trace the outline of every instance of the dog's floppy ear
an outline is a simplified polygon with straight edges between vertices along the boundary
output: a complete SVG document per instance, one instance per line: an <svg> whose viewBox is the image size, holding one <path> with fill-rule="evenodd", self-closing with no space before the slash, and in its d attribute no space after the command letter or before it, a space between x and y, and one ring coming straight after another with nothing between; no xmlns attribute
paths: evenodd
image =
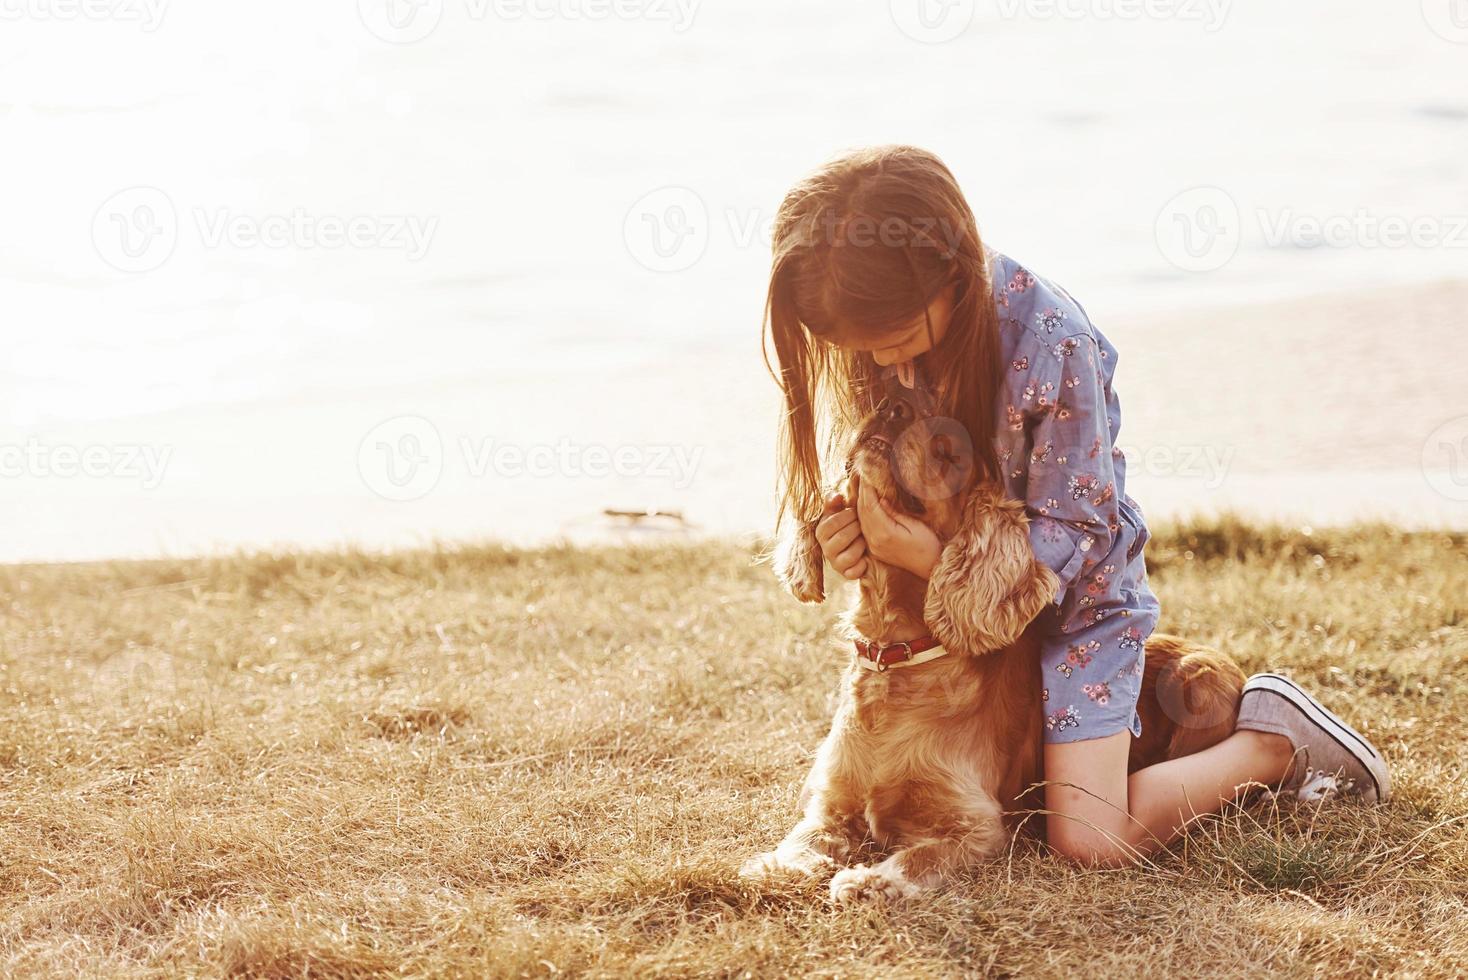
<svg viewBox="0 0 1468 980"><path fill-rule="evenodd" d="M816 521L789 524L781 534L772 557L774 570L780 582L801 602L818 603L824 600L824 557L816 536Z"/></svg>
<svg viewBox="0 0 1468 980"><path fill-rule="evenodd" d="M1035 558L1028 536L1028 520L1022 503L1006 499L996 488L982 486L975 488L965 506L961 528L947 544L931 576L926 595L924 615L928 627L942 644L964 654L979 654L1002 649L1014 643L1033 619L1054 599L1058 588L1058 575Z"/></svg>

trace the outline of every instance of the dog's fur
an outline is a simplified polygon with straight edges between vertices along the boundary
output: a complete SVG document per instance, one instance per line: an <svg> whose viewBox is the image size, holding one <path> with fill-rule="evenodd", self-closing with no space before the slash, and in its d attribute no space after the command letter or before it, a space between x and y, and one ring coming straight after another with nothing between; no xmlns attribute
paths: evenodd
<svg viewBox="0 0 1468 980"><path fill-rule="evenodd" d="M846 498L854 503L861 486L922 520L946 543L929 583L870 557L857 602L844 621L847 633L888 644L932 632L950 654L923 664L877 672L861 667L854 655L845 673L835 719L801 794L802 817L776 850L747 861L744 875L835 872L830 893L836 902L905 897L937 885L946 876L1002 851L1012 826L1039 834L1043 819L1025 812L1021 794L1043 778L1043 721L1035 619L1057 595L1057 576L1033 556L1024 506L986 485L934 501L917 499L897 475L931 463L921 439L901 439L895 427L913 416L888 409L877 413L862 427L850 454ZM1154 634L1147 643L1140 703L1143 734L1130 745L1129 771L1206 748L1232 733L1244 674L1228 656L1178 638ZM782 541L773 560L780 580L803 602L824 600L824 563L812 522ZM888 854L880 863L849 865L869 848Z"/></svg>

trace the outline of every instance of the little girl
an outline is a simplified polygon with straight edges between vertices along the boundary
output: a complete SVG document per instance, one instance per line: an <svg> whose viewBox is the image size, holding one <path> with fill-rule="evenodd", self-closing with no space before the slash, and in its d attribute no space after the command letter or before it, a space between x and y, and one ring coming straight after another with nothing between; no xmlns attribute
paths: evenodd
<svg viewBox="0 0 1468 980"><path fill-rule="evenodd" d="M869 500L823 499L822 459L835 459L882 394L881 371L894 368L903 379L928 378L942 414L960 422L971 436L976 473L1026 504L1034 555L1059 575L1061 590L1041 619L1044 759L1050 845L1069 858L1088 863L1124 864L1167 844L1197 814L1215 812L1253 785L1266 784L1314 798L1337 793L1375 803L1390 794L1386 763L1366 740L1285 676L1257 674L1247 682L1234 735L1202 752L1127 774L1129 742L1141 733L1138 701L1146 640L1158 621L1159 605L1147 582L1143 548L1149 536L1140 509L1125 491L1126 460L1116 446L1121 414L1112 382L1118 354L1067 292L981 243L974 217L951 172L932 154L910 147L882 147L841 156L797 185L784 200L777 219L766 325L786 403L781 452L781 519L819 520L816 536L829 563L848 580L863 576L869 554L927 580L943 545L925 524Z"/></svg>

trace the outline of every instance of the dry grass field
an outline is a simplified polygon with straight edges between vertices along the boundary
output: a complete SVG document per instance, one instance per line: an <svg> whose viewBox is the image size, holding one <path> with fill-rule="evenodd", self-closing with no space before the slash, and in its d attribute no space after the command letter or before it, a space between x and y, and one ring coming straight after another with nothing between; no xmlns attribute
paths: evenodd
<svg viewBox="0 0 1468 980"><path fill-rule="evenodd" d="M1468 538L1370 527L1310 532L1221 522L1160 529L1149 554L1168 629L1223 647L1249 669L1282 668L1376 740L1395 764L1396 799L1380 808L1255 806L1209 819L1146 867L1085 871L1022 841L1009 857L923 902L892 908L833 911L819 885L756 892L735 878L741 859L776 842L793 818L797 787L826 725L843 653L830 636L836 607L804 608L781 593L747 547L717 543L638 550L444 550L381 556L337 554L0 568L0 975L403 976L695 975L702 976L1460 976L1468 974L1468 670Z"/></svg>

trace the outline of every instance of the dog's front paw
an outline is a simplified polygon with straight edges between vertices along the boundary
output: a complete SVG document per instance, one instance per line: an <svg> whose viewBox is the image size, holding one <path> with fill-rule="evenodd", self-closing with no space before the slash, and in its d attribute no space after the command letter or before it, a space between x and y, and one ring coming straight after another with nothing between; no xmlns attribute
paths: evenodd
<svg viewBox="0 0 1468 980"><path fill-rule="evenodd" d="M801 602L818 603L824 600L824 558L815 530L817 522L811 520L783 534L774 552L773 563L778 578Z"/></svg>
<svg viewBox="0 0 1468 980"><path fill-rule="evenodd" d="M774 851L756 855L745 861L739 872L741 878L754 881L761 881L783 877L816 877L832 869L836 864L830 858L813 851L802 852L795 854Z"/></svg>
<svg viewBox="0 0 1468 980"><path fill-rule="evenodd" d="M783 873L776 852L767 852L755 855L745 861L739 871L739 876L744 879L759 882L775 877Z"/></svg>
<svg viewBox="0 0 1468 980"><path fill-rule="evenodd" d="M835 874L830 886L830 894L832 902L839 905L851 905L868 902L893 902L915 896L921 889L906 879L896 867L886 863L872 867L858 865Z"/></svg>

